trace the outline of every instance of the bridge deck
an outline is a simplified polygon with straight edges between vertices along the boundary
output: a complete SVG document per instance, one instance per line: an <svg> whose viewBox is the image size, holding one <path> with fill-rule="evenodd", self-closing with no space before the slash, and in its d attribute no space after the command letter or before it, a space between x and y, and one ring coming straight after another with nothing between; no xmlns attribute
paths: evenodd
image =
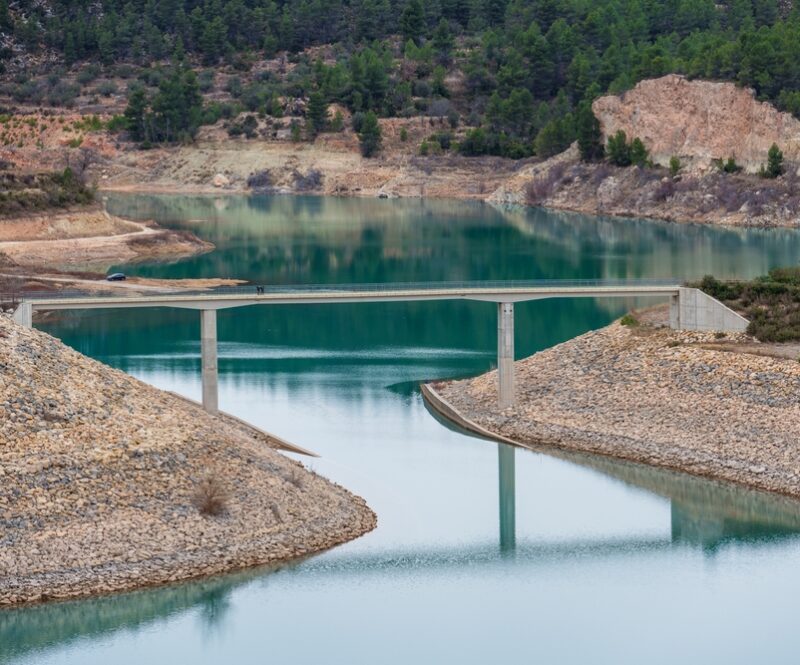
<svg viewBox="0 0 800 665"><path fill-rule="evenodd" d="M419 284L387 284L263 287L252 286L216 289L209 291L150 293L139 295L94 295L79 293L70 293L31 295L23 300L35 310L53 310L144 307L171 307L195 309L220 309L261 304L301 304L444 300L461 299L494 302L519 302L546 298L605 297L665 297L678 294L679 285L670 281L614 281L573 282L555 281L520 282L475 282Z"/></svg>

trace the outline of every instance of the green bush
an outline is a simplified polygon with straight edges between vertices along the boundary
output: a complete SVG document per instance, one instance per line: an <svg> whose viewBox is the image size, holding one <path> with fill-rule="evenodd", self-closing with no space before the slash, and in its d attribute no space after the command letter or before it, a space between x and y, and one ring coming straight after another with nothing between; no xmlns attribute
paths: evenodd
<svg viewBox="0 0 800 665"><path fill-rule="evenodd" d="M730 156L726 161L720 160L714 160L714 163L720 171L729 174L734 174L742 171L742 167L737 164L734 157Z"/></svg>
<svg viewBox="0 0 800 665"><path fill-rule="evenodd" d="M784 157L782 152L777 145L773 143L768 152L768 161L766 167L762 167L761 174L764 177L773 179L778 177L784 173L783 161Z"/></svg>
<svg viewBox="0 0 800 665"><path fill-rule="evenodd" d="M649 152L642 141L637 137L632 140L630 147L630 159L632 164L637 166L644 167L649 164Z"/></svg>
<svg viewBox="0 0 800 665"><path fill-rule="evenodd" d="M632 162L631 157L631 149L627 142L627 138L626 134L623 130L619 130L615 135L609 137L606 148L606 153L610 162L614 165L622 167L630 166Z"/></svg>
<svg viewBox="0 0 800 665"><path fill-rule="evenodd" d="M114 81L106 80L99 83L96 88L96 92L101 95L105 97L109 97L117 93L118 89L116 84Z"/></svg>
<svg viewBox="0 0 800 665"><path fill-rule="evenodd" d="M640 324L637 318L630 313L626 313L620 320L620 324L627 327L638 327Z"/></svg>
<svg viewBox="0 0 800 665"><path fill-rule="evenodd" d="M784 342L800 340L800 266L772 269L768 274L749 281L722 282L710 276L706 276L699 282L689 285L697 288L728 305L749 320L748 333L764 342Z"/></svg>

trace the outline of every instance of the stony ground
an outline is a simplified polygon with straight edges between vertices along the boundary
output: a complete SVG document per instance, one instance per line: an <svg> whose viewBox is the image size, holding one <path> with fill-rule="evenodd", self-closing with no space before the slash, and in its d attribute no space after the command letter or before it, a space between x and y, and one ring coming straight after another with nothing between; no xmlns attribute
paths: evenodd
<svg viewBox="0 0 800 665"><path fill-rule="evenodd" d="M241 427L214 419L196 407L83 356L43 333L22 328L0 315L0 605L109 592L200 576L301 556L359 536L375 527L376 517L363 501L273 450ZM198 489L210 480L225 493L223 513L217 516L202 515L197 502Z"/></svg>
<svg viewBox="0 0 800 665"><path fill-rule="evenodd" d="M649 326L628 328L616 323L516 362L518 405L501 412L496 407L496 371L472 379L434 384L435 391L467 418L496 433L527 444L541 444L599 453L730 481L800 497L800 363L795 359L777 358L725 350L726 345L739 350L753 347L745 335L732 335L720 340L711 333L681 332Z"/></svg>

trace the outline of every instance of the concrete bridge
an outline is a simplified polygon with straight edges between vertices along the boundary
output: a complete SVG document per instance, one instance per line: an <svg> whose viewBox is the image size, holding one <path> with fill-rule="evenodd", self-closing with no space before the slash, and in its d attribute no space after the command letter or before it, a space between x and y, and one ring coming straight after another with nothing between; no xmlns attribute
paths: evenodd
<svg viewBox="0 0 800 665"><path fill-rule="evenodd" d="M525 281L371 284L307 286L254 286L223 288L206 291L181 291L132 295L125 294L97 295L75 292L30 294L21 301L14 314L15 322L31 327L36 311L165 307L200 310L202 384L202 400L204 408L211 413L218 413L217 329L216 311L222 309L259 305L324 304L370 302L395 302L449 300L470 300L496 303L498 319L498 404L503 409L514 404L514 303L551 298L635 298L648 297L668 299L670 303L670 326L677 329L737 331L745 330L748 321L701 291L665 281L608 280L588 281L539 280Z"/></svg>

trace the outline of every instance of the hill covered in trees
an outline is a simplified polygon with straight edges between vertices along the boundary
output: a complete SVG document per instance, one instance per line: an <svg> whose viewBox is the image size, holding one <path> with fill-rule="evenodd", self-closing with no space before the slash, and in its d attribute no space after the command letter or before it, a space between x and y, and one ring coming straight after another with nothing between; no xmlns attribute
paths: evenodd
<svg viewBox="0 0 800 665"><path fill-rule="evenodd" d="M353 114L354 124L373 126L371 117L437 117L444 128L425 149L458 150L464 155L548 156L565 149L582 131L592 133L589 104L598 94L623 92L640 80L674 72L693 77L728 80L750 87L782 109L800 116L800 9L780 0L497 0L85 0L52 0L36 3L0 0L0 29L3 33L3 93L16 103L66 105L87 90L98 96L120 94L127 102L127 112L115 128L127 127L136 140L154 142L190 140L199 126L246 113L277 117L316 113L316 120L305 118L305 137L338 127L336 121L318 110L335 103ZM448 132L460 125L470 128L455 146ZM247 126L231 121L232 131L247 135Z"/></svg>

